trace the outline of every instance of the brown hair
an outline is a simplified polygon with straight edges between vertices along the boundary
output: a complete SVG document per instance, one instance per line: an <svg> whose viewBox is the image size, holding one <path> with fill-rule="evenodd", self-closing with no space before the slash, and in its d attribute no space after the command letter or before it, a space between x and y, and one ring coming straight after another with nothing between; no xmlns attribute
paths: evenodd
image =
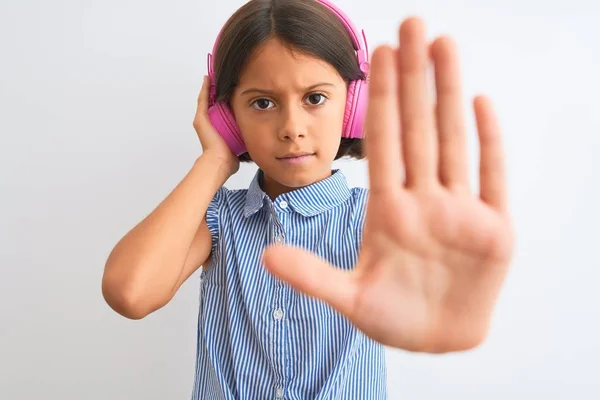
<svg viewBox="0 0 600 400"><path fill-rule="evenodd" d="M216 91L216 100L230 104L230 100L244 66L255 48L268 39L275 37L279 39L291 49L323 60L332 65L346 82L365 78L358 65L356 54L351 39L342 22L328 8L314 0L250 0L236 11L228 20L223 28L219 42L214 55L214 64ZM344 157L363 159L362 139L341 138L340 146L335 160ZM247 152L238 157L241 162L249 162L253 161Z"/></svg>

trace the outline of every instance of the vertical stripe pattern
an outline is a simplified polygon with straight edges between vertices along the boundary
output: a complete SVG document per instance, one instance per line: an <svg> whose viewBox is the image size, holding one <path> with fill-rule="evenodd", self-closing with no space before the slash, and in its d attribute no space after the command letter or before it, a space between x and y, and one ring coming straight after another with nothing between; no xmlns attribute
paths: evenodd
<svg viewBox="0 0 600 400"><path fill-rule="evenodd" d="M355 266L361 241L368 189L350 188L341 170L336 170L326 179L308 186L279 196L272 202L261 188L262 172L259 168L248 189L231 190L222 186L211 201L207 214L207 223L212 236L212 254L210 262L201 272L198 324L196 370L191 400L283 399L294 400L307 399L374 400L387 399L384 348L361 333L349 321L323 302L301 294L266 272L260 261L263 249L271 243L282 242L307 249L322 257L338 268L349 269Z"/></svg>

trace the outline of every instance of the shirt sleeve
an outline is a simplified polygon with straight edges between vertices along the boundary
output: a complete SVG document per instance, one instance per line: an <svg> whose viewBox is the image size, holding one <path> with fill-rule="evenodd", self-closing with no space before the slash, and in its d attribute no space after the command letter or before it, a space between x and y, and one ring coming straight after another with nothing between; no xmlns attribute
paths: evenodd
<svg viewBox="0 0 600 400"><path fill-rule="evenodd" d="M220 232L220 226L219 222L220 218L220 214L226 197L226 189L223 185L222 187L220 187L211 200L208 206L206 213L206 220L209 231L211 235L211 253L216 250Z"/></svg>

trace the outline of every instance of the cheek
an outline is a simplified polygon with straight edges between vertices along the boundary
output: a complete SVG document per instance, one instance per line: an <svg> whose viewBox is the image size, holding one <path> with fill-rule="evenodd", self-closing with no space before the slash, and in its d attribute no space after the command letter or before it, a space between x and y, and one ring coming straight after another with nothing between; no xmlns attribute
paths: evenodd
<svg viewBox="0 0 600 400"><path fill-rule="evenodd" d="M259 164L267 155L273 153L274 141L274 135L269 133L273 132L272 123L268 120L259 116L253 115L249 112L245 113L242 112L239 118L235 118L247 149L253 160Z"/></svg>
<svg viewBox="0 0 600 400"><path fill-rule="evenodd" d="M331 158L334 157L339 149L341 137L341 122L331 122L321 125L321 129L319 131L318 141L319 143L318 147L321 154L327 158Z"/></svg>
<svg viewBox="0 0 600 400"><path fill-rule="evenodd" d="M272 137L271 132L273 132L273 122L266 118L262 118L259 116L253 115L255 116L250 115L243 118L237 123L241 131L242 136L244 140L256 146L263 147L268 144L268 138Z"/></svg>
<svg viewBox="0 0 600 400"><path fill-rule="evenodd" d="M321 146L322 150L326 150L328 157L334 157L339 149L341 136L340 134L333 135L330 133L327 137L322 140L323 145Z"/></svg>
<svg viewBox="0 0 600 400"><path fill-rule="evenodd" d="M337 103L333 109L333 106L326 119L327 121L322 125L326 126L330 136L333 134L337 137L338 141L341 138L344 118L345 118L345 103Z"/></svg>
<svg viewBox="0 0 600 400"><path fill-rule="evenodd" d="M233 110L235 118L236 123L241 132L242 137L246 143L255 143L258 136L262 137L265 130L265 123L258 118L250 114L252 114L250 109L241 108L238 106L234 106Z"/></svg>
<svg viewBox="0 0 600 400"><path fill-rule="evenodd" d="M330 112L330 124L335 126L339 131L341 135L341 131L345 115L346 101L346 96L340 96L332 106Z"/></svg>

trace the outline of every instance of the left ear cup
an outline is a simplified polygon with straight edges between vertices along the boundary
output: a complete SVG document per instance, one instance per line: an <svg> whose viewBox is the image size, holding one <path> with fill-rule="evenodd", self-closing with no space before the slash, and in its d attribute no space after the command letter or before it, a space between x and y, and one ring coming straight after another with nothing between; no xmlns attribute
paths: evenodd
<svg viewBox="0 0 600 400"><path fill-rule="evenodd" d="M364 138L364 126L366 114L368 90L366 81L360 80L356 80L349 83L343 126L342 138Z"/></svg>

